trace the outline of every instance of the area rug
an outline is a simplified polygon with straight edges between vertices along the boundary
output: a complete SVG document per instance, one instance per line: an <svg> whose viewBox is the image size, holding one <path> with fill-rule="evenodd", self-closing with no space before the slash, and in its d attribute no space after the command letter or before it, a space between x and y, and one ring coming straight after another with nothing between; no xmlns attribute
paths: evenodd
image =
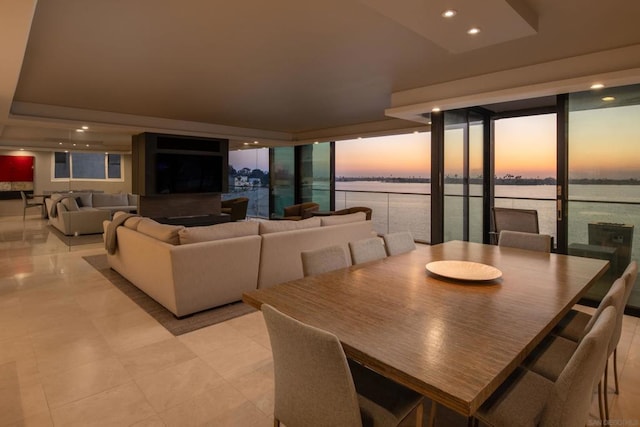
<svg viewBox="0 0 640 427"><path fill-rule="evenodd" d="M218 323L256 311L255 309L242 302L233 303L204 311L179 319L175 317L172 313L147 295L118 273L110 268L105 254L86 256L82 258L97 270L115 286L139 306L158 321L165 328L175 336L181 335L198 329Z"/></svg>
<svg viewBox="0 0 640 427"><path fill-rule="evenodd" d="M47 227L51 233L68 246L74 246L90 244L101 243L103 242L103 238L101 233L97 234L92 234L73 236L66 236L60 231L56 228L48 224Z"/></svg>

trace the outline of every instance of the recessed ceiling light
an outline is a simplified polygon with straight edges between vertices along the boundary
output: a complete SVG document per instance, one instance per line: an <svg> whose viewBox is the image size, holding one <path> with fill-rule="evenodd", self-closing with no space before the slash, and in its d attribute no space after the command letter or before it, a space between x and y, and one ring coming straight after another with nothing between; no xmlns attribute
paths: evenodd
<svg viewBox="0 0 640 427"><path fill-rule="evenodd" d="M75 147L76 145L74 142L73 146Z"/></svg>
<svg viewBox="0 0 640 427"><path fill-rule="evenodd" d="M257 144L260 142L257 141L253 141L253 144Z"/></svg>
<svg viewBox="0 0 640 427"><path fill-rule="evenodd" d="M82 129L76 129L76 132L80 132L81 133L85 131Z"/></svg>
<svg viewBox="0 0 640 427"><path fill-rule="evenodd" d="M480 29L476 27L472 27L466 32L470 35L475 35L479 33L480 31Z"/></svg>
<svg viewBox="0 0 640 427"><path fill-rule="evenodd" d="M432 110L432 112L439 112L442 110L438 107L434 107Z"/></svg>
<svg viewBox="0 0 640 427"><path fill-rule="evenodd" d="M429 120L428 125L431 125L433 123L430 121Z"/></svg>
<svg viewBox="0 0 640 427"><path fill-rule="evenodd" d="M85 125L86 126L82 126L83 131L84 130L88 130L89 128L89 127Z"/></svg>
<svg viewBox="0 0 640 427"><path fill-rule="evenodd" d="M86 143L86 147L89 147L91 145L87 144Z"/></svg>
<svg viewBox="0 0 640 427"><path fill-rule="evenodd" d="M20 151L24 151L24 148L20 148Z"/></svg>
<svg viewBox="0 0 640 427"><path fill-rule="evenodd" d="M609 102L614 101L615 99L615 97L611 96L607 96L602 98L602 101Z"/></svg>
<svg viewBox="0 0 640 427"><path fill-rule="evenodd" d="M63 143L61 142L59 142L59 145L63 145Z"/></svg>
<svg viewBox="0 0 640 427"><path fill-rule="evenodd" d="M590 89L594 90L596 89L600 89L604 88L604 84L600 83L596 83L591 85Z"/></svg>
<svg viewBox="0 0 640 427"><path fill-rule="evenodd" d="M457 11L452 9L447 9L449 10L445 10L441 15L445 18L450 18L454 17L457 13Z"/></svg>
<svg viewBox="0 0 640 427"><path fill-rule="evenodd" d="M319 143L319 141L315 141L314 144L314 145L318 145Z"/></svg>
<svg viewBox="0 0 640 427"><path fill-rule="evenodd" d="M250 144L248 142L244 142L244 143L242 144L246 146Z"/></svg>

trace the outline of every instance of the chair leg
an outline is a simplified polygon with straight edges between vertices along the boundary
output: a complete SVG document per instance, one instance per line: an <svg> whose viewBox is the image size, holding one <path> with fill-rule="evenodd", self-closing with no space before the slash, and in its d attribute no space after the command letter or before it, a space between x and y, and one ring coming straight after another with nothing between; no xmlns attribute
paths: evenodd
<svg viewBox="0 0 640 427"><path fill-rule="evenodd" d="M435 422L437 410L437 403L434 401L432 401L432 403L429 420L428 426L430 427L434 427L435 426Z"/></svg>
<svg viewBox="0 0 640 427"><path fill-rule="evenodd" d="M416 427L423 427L424 403L420 403L416 409Z"/></svg>
<svg viewBox="0 0 640 427"><path fill-rule="evenodd" d="M605 416L605 420L609 420L608 394L608 359L607 359L605 364L604 381L604 392L603 396L604 406Z"/></svg>
<svg viewBox="0 0 640 427"><path fill-rule="evenodd" d="M604 423L605 418L602 400L602 382L601 380L598 384L598 399L599 413L601 421L602 422Z"/></svg>
<svg viewBox="0 0 640 427"><path fill-rule="evenodd" d="M280 425L280 421L278 419L274 417L274 427L279 427Z"/></svg>
<svg viewBox="0 0 640 427"><path fill-rule="evenodd" d="M617 346L614 350L613 355L613 368L614 372L615 392L617 394L619 394L618 376L617 369Z"/></svg>

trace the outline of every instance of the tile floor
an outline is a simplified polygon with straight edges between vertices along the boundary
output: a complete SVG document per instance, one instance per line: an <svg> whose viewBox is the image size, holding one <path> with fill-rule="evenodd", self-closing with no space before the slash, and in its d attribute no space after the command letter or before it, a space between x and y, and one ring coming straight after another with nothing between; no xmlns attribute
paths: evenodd
<svg viewBox="0 0 640 427"><path fill-rule="evenodd" d="M268 336L260 313L251 314L180 336L174 337L115 288L86 262L81 257L104 252L100 244L69 247L47 231L46 222L30 216L23 225L22 217L0 217L0 426L202 426L272 426L273 390L273 374ZM611 394L613 419L627 421L616 425L640 425L640 329L637 318L626 317L622 339L619 348L620 396Z"/></svg>

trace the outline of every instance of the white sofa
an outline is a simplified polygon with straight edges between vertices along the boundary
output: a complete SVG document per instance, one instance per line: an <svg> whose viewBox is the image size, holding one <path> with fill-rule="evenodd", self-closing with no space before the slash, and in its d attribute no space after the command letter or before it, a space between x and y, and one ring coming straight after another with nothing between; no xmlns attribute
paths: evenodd
<svg viewBox="0 0 640 427"><path fill-rule="evenodd" d="M77 235L102 233L103 229L102 224L104 220L109 220L116 211L132 212L136 211L138 202L137 195L122 193L108 194L110 193L72 192L67 193L55 193L45 199L46 211L50 224L66 235Z"/></svg>
<svg viewBox="0 0 640 427"><path fill-rule="evenodd" d="M160 224L148 218L131 217L115 230L117 243L114 253L107 253L108 265L178 317L185 316L206 309L241 300L243 293L249 291L302 277L301 251L337 244L347 246L349 241L369 237L373 232L371 221L365 221L364 215L322 224L325 219L317 217L302 221L247 221L214 225L205 227L186 227ZM104 221L104 228L106 237L110 221Z"/></svg>

